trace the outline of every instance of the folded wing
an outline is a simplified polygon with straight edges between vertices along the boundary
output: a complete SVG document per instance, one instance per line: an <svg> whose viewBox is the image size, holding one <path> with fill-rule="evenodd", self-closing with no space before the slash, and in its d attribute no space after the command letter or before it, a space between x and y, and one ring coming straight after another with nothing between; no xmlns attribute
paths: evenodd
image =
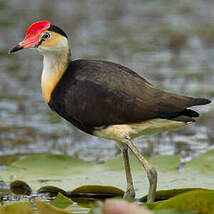
<svg viewBox="0 0 214 214"><path fill-rule="evenodd" d="M85 126L97 126L128 123L141 122L151 119L160 118L191 121L193 117L199 116L197 113L186 108L196 105L203 105L209 103L210 101L206 99L182 96L158 89L154 87L147 81L131 70L123 66L111 62L91 60L78 60L71 62L70 71L63 78L71 81L61 81L64 85L65 91L61 91L64 100L60 103L66 103L63 116L67 119L74 119Z"/></svg>

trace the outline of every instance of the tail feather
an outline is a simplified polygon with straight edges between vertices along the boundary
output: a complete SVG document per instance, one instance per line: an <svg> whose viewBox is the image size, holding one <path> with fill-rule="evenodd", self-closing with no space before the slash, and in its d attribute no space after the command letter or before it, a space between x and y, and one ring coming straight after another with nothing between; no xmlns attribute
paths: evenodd
<svg viewBox="0 0 214 214"><path fill-rule="evenodd" d="M196 121L192 118L197 117L199 117L199 113L196 112L196 111L189 109L185 109L184 111L180 112L180 114L176 117L171 119L175 121L186 122L194 122Z"/></svg>
<svg viewBox="0 0 214 214"><path fill-rule="evenodd" d="M172 119L172 120L184 122L195 122L194 117L199 117L199 113L191 109L187 109L183 110L183 111L179 113L179 115L173 118ZM211 101L207 99L201 98L192 98L193 100L193 106L198 105L202 105L209 104Z"/></svg>
<svg viewBox="0 0 214 214"><path fill-rule="evenodd" d="M195 122L195 121L192 117L184 115L180 115L176 117L171 119L171 120L181 122Z"/></svg>
<svg viewBox="0 0 214 214"><path fill-rule="evenodd" d="M192 117L199 117L199 113L191 109L186 109L179 114L187 116Z"/></svg>
<svg viewBox="0 0 214 214"><path fill-rule="evenodd" d="M198 105L205 105L211 103L211 100L204 98L193 98L193 106Z"/></svg>

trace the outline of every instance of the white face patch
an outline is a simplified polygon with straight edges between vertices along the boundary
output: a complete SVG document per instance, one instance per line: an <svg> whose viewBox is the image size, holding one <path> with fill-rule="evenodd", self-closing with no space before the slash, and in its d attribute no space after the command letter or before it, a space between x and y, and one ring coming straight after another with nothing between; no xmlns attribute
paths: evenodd
<svg viewBox="0 0 214 214"><path fill-rule="evenodd" d="M41 44L38 48L38 51L44 56L43 63L43 70L41 78L41 85L44 98L47 103L50 101L51 94L60 79L67 68L69 61L69 47L67 38L66 38L62 36L58 36L57 39L55 37L54 41L44 41L44 45Z"/></svg>
<svg viewBox="0 0 214 214"><path fill-rule="evenodd" d="M53 38L50 38L49 42L48 40L43 42L37 49L43 56L50 54L58 54L62 52L62 51L66 51L67 52L69 50L69 46L67 38L66 38L62 36L59 36L61 37L56 40L56 38L52 43L51 39Z"/></svg>

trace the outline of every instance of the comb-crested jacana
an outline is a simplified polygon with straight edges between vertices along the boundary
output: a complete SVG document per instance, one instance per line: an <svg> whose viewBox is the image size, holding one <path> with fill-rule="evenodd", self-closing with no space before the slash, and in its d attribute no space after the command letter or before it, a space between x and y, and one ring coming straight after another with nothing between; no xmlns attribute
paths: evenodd
<svg viewBox="0 0 214 214"><path fill-rule="evenodd" d="M112 62L97 60L84 60L86 59L74 60L70 60L70 50L67 35L63 30L47 21L41 21L31 25L27 31L25 39L8 52L11 53L23 49L36 49L44 56L43 65L43 70L41 80L41 85L44 98L52 110L81 130L89 134L108 139L114 140L121 150L122 150L127 180L127 189L124 197L134 197L135 195L128 155L128 149L130 149L140 162L146 171L150 185L147 200L154 201L157 183L157 172L140 153L132 142L132 139L144 135L149 135L174 129L194 122L194 117L199 117L198 113L188 107L199 105L204 105L210 103L210 100L202 98L195 98L179 95L158 89L136 73L128 68Z"/></svg>

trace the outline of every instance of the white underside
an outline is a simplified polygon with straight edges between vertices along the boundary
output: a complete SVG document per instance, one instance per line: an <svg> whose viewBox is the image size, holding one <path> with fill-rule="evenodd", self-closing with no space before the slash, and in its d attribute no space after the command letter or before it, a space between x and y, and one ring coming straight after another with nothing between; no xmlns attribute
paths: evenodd
<svg viewBox="0 0 214 214"><path fill-rule="evenodd" d="M109 139L122 142L126 137L130 137L132 139L145 135L151 135L159 133L165 131L169 131L186 125L192 123L190 122L185 122L175 121L164 119L154 119L139 123L137 123L115 125L113 125L109 126L103 129L101 128L94 131L93 134L98 137Z"/></svg>

